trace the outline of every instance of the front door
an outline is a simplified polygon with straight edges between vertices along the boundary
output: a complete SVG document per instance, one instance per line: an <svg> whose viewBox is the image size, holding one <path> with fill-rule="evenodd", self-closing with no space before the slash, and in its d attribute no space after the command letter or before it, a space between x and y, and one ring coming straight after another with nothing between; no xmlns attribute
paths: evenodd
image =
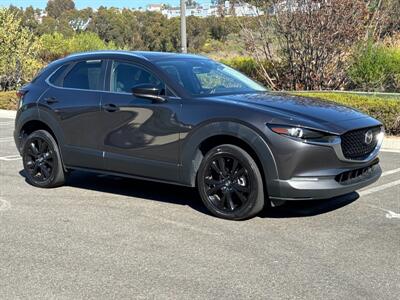
<svg viewBox="0 0 400 300"><path fill-rule="evenodd" d="M166 97L167 101L159 104L148 99L133 96L132 90L135 86L143 84L153 84L166 92L166 85L144 66L130 62L122 61L109 61L109 83L105 83L110 92L103 94L101 102L102 112L102 122L103 134L101 138L101 142L104 153L104 166L106 170L137 176L161 180L178 181L179 135L182 127L176 117L181 108L181 101L173 97Z"/></svg>

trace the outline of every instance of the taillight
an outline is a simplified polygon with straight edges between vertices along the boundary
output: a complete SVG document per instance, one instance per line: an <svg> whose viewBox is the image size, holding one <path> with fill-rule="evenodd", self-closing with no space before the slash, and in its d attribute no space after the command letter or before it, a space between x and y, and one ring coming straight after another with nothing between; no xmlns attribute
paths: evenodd
<svg viewBox="0 0 400 300"><path fill-rule="evenodd" d="M26 91L22 90L18 90L16 93L17 96L20 101L26 93Z"/></svg>
<svg viewBox="0 0 400 300"><path fill-rule="evenodd" d="M21 106L22 101L24 96L26 95L27 91L25 90L18 90L16 93L16 95L18 99L18 108L17 106L18 110Z"/></svg>

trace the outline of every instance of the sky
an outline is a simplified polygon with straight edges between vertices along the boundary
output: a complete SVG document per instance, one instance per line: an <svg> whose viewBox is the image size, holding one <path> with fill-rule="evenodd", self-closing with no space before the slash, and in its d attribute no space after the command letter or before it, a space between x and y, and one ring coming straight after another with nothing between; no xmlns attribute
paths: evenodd
<svg viewBox="0 0 400 300"><path fill-rule="evenodd" d="M96 8L102 5L109 7L111 6L120 8L125 7L133 8L144 7L149 4L160 3L167 3L172 5L176 5L181 1L177 0L75 0L76 8L80 9L88 7ZM18 7L26 7L31 5L36 8L42 8L40 9L46 8L47 0L0 0L0 6L8 6L11 4ZM211 1L203 0L198 1L198 3L208 3Z"/></svg>

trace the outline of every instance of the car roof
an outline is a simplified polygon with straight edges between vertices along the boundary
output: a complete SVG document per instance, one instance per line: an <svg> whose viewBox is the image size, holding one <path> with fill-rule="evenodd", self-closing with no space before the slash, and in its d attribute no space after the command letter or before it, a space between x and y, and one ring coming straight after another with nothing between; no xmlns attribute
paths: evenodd
<svg viewBox="0 0 400 300"><path fill-rule="evenodd" d="M168 59L207 59L206 57L198 55L177 53L171 52L164 52L142 51L134 51L112 50L113 51L107 50L102 50L100 51L95 51L76 53L70 55L65 58L65 60L81 58L95 58L99 56L108 55L117 56L121 55L122 56L129 56L144 59L151 62L156 61Z"/></svg>

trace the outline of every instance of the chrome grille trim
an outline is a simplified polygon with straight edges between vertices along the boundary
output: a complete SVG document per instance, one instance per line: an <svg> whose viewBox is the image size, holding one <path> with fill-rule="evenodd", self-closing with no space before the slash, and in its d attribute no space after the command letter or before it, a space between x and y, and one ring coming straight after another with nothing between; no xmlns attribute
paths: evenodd
<svg viewBox="0 0 400 300"><path fill-rule="evenodd" d="M378 143L378 136L381 130L379 125L374 127L370 127L353 130L349 131L341 136L341 145L343 154L347 159L358 160L362 160L369 156L373 152L376 147ZM366 142L367 136L369 132L370 139L369 143Z"/></svg>
<svg viewBox="0 0 400 300"><path fill-rule="evenodd" d="M375 148L366 156L361 159L357 159L347 158L344 154L342 150L342 141L341 137L337 137L336 142L331 144L331 145L335 151L336 154L341 161L359 163L367 162L370 161L375 158L378 154L382 144L384 136L384 130L383 126L381 126L380 131L376 136L377 142ZM368 129L375 128L373 127L369 127Z"/></svg>

